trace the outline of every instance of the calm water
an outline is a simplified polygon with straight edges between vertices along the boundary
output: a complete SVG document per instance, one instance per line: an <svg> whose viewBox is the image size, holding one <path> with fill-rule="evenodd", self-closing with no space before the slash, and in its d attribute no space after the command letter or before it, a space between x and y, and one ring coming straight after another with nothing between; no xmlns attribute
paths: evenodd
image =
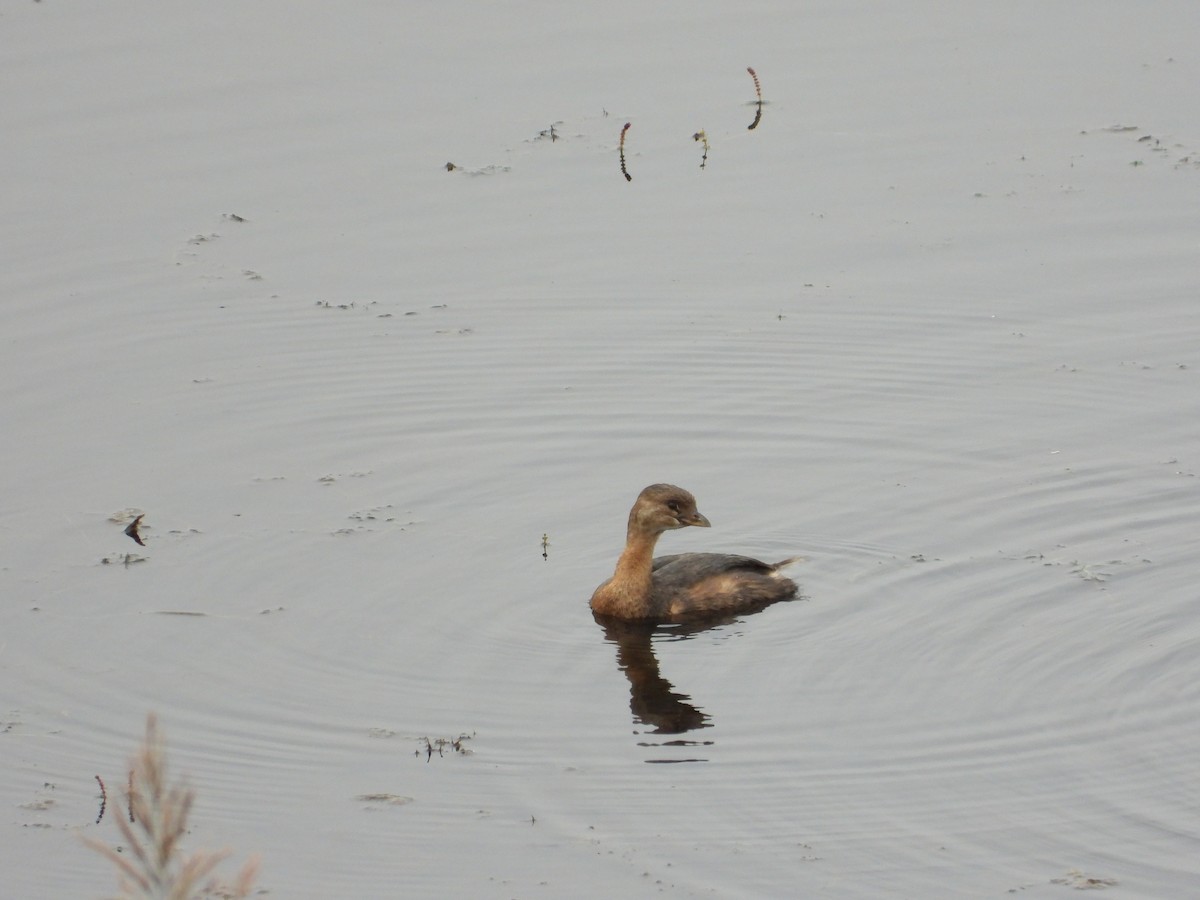
<svg viewBox="0 0 1200 900"><path fill-rule="evenodd" d="M6 896L100 896L113 877L75 835L117 836L110 822L96 826L96 774L117 785L149 709L159 712L174 766L198 790L192 841L263 854L262 886L278 897L515 896L1055 896L1090 877L1116 881L1114 896L1181 896L1196 878L1200 629L1196 624L1200 323L1195 311L1195 170L1182 137L1165 152L1139 137L1182 124L1104 131L1124 114L1081 92L1070 110L1032 100L1025 132L991 129L1021 118L996 96L980 111L955 94L956 140L927 130L938 112L897 113L866 64L880 53L919 95L944 79L887 40L889 25L823 9L823 33L865 67L844 90L864 103L853 131L831 90L833 49L815 44L824 99L784 89L805 73L788 46L805 31L785 13L770 14L776 92L752 135L741 59L692 120L667 96L671 127L708 128L714 151L704 172L626 81L593 98L586 61L554 89L491 119L460 80L445 83L436 112L401 89L389 94L412 134L344 102L392 57L349 26L330 35L332 59L365 47L365 67L312 86L296 24L277 79L257 72L240 107L212 65L174 92L129 74L130 102L94 112L51 86L38 88L84 130L148 125L182 96L204 116L228 115L227 132L163 135L142 147L153 167L100 167L83 202L117 209L111 234L82 220L69 187L50 187L32 230L49 235L67 217L60 244L28 240L8 269L0 405L7 423L0 707L0 792L10 813L0 855ZM801 553L802 599L704 630L605 631L585 605L619 553L628 506L647 482L687 486L715 527L666 535L663 552L720 549L773 559ZM19 27L53 47L105 53L149 38L90 39L82 21L20 17ZM946 40L1037 51L1022 85L1055 70L1044 40L949 21ZM490 67L520 40L505 30L478 73L504 87L538 84L536 66ZM1191 80L1129 51L1128 74L1170 96ZM618 24L583 21L567 42L582 52L616 39ZM272 104L299 86L325 115L306 120ZM147 546L138 549L110 516L145 509ZM79 162L27 151L21 170L49 177ZM165 66L195 23L179 19L150 56ZM628 116L632 183L616 171L615 135ZM31 112L17 118L24 149L51 127ZM719 34L730 22L709 8L695 34ZM57 57L48 49L19 61L35 76ZM510 167L478 177L439 168L449 158L468 168ZM118 208L123 189L133 192L149 222ZM428 755L426 741L462 739L461 748ZM280 146L274 157L250 139L261 130ZM564 142L535 139L559 119ZM671 24L647 19L645 41Z"/></svg>

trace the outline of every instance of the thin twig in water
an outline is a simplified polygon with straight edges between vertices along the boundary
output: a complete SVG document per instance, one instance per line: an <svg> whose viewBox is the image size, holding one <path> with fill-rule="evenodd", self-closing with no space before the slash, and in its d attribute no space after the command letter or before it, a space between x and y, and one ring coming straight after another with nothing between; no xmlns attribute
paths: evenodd
<svg viewBox="0 0 1200 900"><path fill-rule="evenodd" d="M748 130L754 130L760 122L762 114L763 101L760 82L756 72L753 67L747 67L747 71L751 75L755 87L757 100L756 105L756 114L752 123L748 126Z"/></svg>
<svg viewBox="0 0 1200 900"><path fill-rule="evenodd" d="M702 143L703 149L703 153L700 168L703 169L706 167L707 158L710 147L706 133L703 129L693 134L693 140Z"/></svg>
<svg viewBox="0 0 1200 900"><path fill-rule="evenodd" d="M626 168L625 153L624 151L626 134L632 124L627 122L623 127L620 134L619 147L620 168L622 173L628 182L632 180L632 176L628 172Z"/></svg>
<svg viewBox="0 0 1200 900"><path fill-rule="evenodd" d="M95 778L99 785L101 794L101 800L98 814L95 821L98 825L103 817L106 810L107 802L107 795L104 783L100 776L96 774Z"/></svg>

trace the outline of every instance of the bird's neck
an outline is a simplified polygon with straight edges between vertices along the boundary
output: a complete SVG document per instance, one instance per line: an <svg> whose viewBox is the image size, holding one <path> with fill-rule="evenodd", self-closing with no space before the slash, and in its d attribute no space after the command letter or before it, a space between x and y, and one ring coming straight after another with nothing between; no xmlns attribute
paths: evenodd
<svg viewBox="0 0 1200 900"><path fill-rule="evenodd" d="M627 541L616 567L615 577L621 581L650 583L654 550L661 532L650 532L636 528L631 525L627 533Z"/></svg>

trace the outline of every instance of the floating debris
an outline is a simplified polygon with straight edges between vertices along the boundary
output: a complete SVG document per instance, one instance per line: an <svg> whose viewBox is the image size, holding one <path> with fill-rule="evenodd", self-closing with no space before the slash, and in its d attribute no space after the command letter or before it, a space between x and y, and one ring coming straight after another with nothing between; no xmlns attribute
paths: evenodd
<svg viewBox="0 0 1200 900"><path fill-rule="evenodd" d="M493 164L474 169L469 169L452 162L447 162L444 167L446 171L451 172L457 171L472 176L491 175L510 171L511 167L503 165L497 165Z"/></svg>
<svg viewBox="0 0 1200 900"><path fill-rule="evenodd" d="M710 145L705 131L703 129L693 134L693 140L702 143L703 151L702 160L700 166L701 170L705 168Z"/></svg>
<svg viewBox="0 0 1200 900"><path fill-rule="evenodd" d="M1064 877L1051 879L1051 883L1068 886L1078 890L1089 890L1102 889L1119 884L1118 879L1092 876L1087 875L1078 869L1073 869L1068 871Z"/></svg>
<svg viewBox="0 0 1200 900"><path fill-rule="evenodd" d="M355 798L356 801L374 804L382 804L396 806L406 805L412 803L415 798L382 792L378 793L359 794Z"/></svg>
<svg viewBox="0 0 1200 900"><path fill-rule="evenodd" d="M423 751L429 763L435 752L439 757L444 757L447 748L460 755L470 755L472 751L465 746L465 742L475 737L474 733L468 735L464 733L454 739L440 738L432 740L427 737L419 739L419 746L414 755L419 757Z"/></svg>
<svg viewBox="0 0 1200 900"><path fill-rule="evenodd" d="M110 557L104 557L100 560L101 564L106 565L120 564L127 568L132 565L138 563L145 562L149 558L133 553L128 553Z"/></svg>
<svg viewBox="0 0 1200 900"><path fill-rule="evenodd" d="M136 516L124 530L124 534L130 537L140 546L146 546L139 533L140 524L144 517L144 513Z"/></svg>

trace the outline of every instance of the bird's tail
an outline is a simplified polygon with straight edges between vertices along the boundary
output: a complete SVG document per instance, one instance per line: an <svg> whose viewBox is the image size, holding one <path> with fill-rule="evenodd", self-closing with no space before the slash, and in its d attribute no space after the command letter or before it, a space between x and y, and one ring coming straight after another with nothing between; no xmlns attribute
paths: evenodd
<svg viewBox="0 0 1200 900"><path fill-rule="evenodd" d="M778 570L793 564L806 561L808 557L802 556L795 556L783 560L772 565L772 569Z"/></svg>

